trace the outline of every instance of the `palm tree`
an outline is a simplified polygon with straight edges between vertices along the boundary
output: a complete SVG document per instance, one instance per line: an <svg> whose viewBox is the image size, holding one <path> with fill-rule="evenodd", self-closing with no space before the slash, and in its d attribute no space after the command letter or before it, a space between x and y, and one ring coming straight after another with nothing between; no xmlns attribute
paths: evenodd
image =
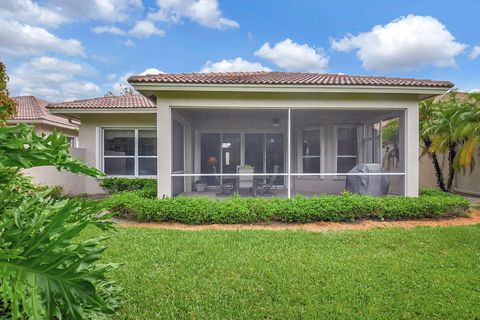
<svg viewBox="0 0 480 320"><path fill-rule="evenodd" d="M470 169L470 173L474 169L475 165L474 157L476 148L480 143L480 93L473 93L461 99L460 105L459 107L464 110L461 115L461 121L464 123L458 127L455 133L455 138L462 142L458 150L457 156L455 159L454 166L456 170L461 170L465 173L466 169Z"/></svg>
<svg viewBox="0 0 480 320"><path fill-rule="evenodd" d="M424 150L423 154L427 153L433 161L437 178L437 184L440 189L444 191L451 192L455 175L459 171L468 168L473 169L474 165L474 152L480 140L480 111L478 95L474 94L456 93L449 93L449 94L432 99L427 100L422 102L420 106L421 135L424 145ZM442 153L447 156L448 164L448 174L446 184L438 159L437 152Z"/></svg>
<svg viewBox="0 0 480 320"><path fill-rule="evenodd" d="M423 143L421 157L427 154L433 163L436 177L437 185L442 191L446 191L445 182L442 169L436 152L429 150L432 144L431 137L431 133L433 130L433 109L437 107L434 104L434 98L430 98L425 100L420 103L419 113L420 119L420 137Z"/></svg>

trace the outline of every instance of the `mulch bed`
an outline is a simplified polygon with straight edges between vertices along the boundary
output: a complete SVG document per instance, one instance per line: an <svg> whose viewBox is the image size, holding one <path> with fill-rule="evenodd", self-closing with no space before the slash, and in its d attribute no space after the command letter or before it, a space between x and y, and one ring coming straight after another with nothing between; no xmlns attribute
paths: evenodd
<svg viewBox="0 0 480 320"><path fill-rule="evenodd" d="M318 222L302 224L298 223L283 223L279 222L246 224L218 224L190 225L172 222L159 223L147 222L137 222L120 218L113 218L119 228L120 227L153 228L183 230L191 231L200 230L272 230L276 231L287 230L301 230L314 232L344 230L365 230L375 228L403 228L426 227L441 227L471 225L480 223L480 210L471 210L468 216L447 218L406 220L394 221L364 220L352 222Z"/></svg>

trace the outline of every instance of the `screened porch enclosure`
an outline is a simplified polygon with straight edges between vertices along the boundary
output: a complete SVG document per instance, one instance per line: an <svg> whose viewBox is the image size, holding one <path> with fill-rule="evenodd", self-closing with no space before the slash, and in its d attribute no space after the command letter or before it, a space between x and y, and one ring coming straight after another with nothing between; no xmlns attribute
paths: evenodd
<svg viewBox="0 0 480 320"><path fill-rule="evenodd" d="M405 165L405 129L404 110L350 109L251 109L172 108L172 168L171 179L173 196L190 195L225 197L237 194L241 196L269 196L290 197L298 194L309 196L324 194L339 194L348 188L348 180L361 177L373 186L379 183L388 184L387 194L404 195ZM350 172L355 166L366 164L379 169L374 172Z"/></svg>

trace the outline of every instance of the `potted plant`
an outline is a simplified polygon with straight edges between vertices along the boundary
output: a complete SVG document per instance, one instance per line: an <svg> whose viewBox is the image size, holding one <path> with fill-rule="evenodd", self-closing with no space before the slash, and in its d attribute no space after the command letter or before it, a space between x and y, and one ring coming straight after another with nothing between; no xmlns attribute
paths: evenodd
<svg viewBox="0 0 480 320"><path fill-rule="evenodd" d="M205 177L201 177L200 179L195 182L195 188L197 192L205 192L207 185Z"/></svg>

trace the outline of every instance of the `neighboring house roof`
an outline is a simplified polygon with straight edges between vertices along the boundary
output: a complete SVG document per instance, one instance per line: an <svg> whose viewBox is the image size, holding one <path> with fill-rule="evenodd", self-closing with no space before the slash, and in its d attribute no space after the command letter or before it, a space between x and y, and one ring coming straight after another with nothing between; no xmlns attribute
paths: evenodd
<svg viewBox="0 0 480 320"><path fill-rule="evenodd" d="M472 99L472 97L469 93L463 92L452 92L437 96L434 100L434 102L445 102L449 100L450 98L455 97L456 100L460 102L464 102L469 99Z"/></svg>
<svg viewBox="0 0 480 320"><path fill-rule="evenodd" d="M68 102L55 103L48 105L48 109L53 109L51 110L60 109L131 109L135 109L154 108L157 106L147 98L139 94L128 94L128 95L105 97L94 98L90 99L76 100Z"/></svg>
<svg viewBox="0 0 480 320"><path fill-rule="evenodd" d="M17 106L17 115L8 120L11 122L16 122L39 123L44 122L51 125L56 126L63 127L71 129L78 129L80 125L79 121L71 120L68 118L52 114L48 111L46 107L49 103L49 102L37 98L33 96L20 96L11 98L16 102Z"/></svg>
<svg viewBox="0 0 480 320"><path fill-rule="evenodd" d="M392 78L380 76L355 76L338 74L305 73L295 72L237 72L215 73L194 73L142 75L132 76L127 80L131 83L147 83L170 84L203 84L258 85L284 85L339 86L375 86L398 87L419 87L450 88L455 85L448 81L435 81L427 79L399 78Z"/></svg>

